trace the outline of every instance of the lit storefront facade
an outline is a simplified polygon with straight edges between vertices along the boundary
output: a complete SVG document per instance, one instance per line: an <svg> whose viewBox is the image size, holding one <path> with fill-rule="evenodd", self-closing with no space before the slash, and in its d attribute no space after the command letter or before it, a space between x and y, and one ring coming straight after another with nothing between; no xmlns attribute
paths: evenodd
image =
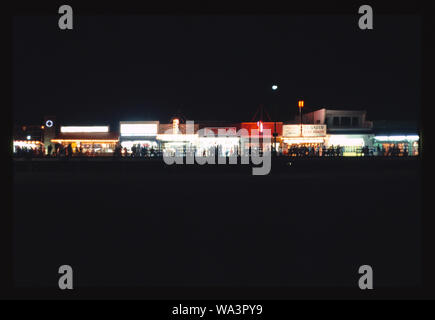
<svg viewBox="0 0 435 320"><path fill-rule="evenodd" d="M328 134L325 140L325 145L327 148L332 147L340 147L343 156L363 156L363 147L372 148L372 144L373 134L364 133L360 134L350 133L348 134Z"/></svg>
<svg viewBox="0 0 435 320"><path fill-rule="evenodd" d="M180 123L180 119L174 118L170 124L160 124L159 129L159 133L156 138L159 143L162 152L171 155L184 155L187 151L192 152L196 152L198 145L198 136L197 132L199 127L198 124L188 125L185 123Z"/></svg>
<svg viewBox="0 0 435 320"><path fill-rule="evenodd" d="M15 125L13 129L13 134L12 149L15 154L19 150L32 150L40 152L43 152L45 146L43 140L45 125L27 125L19 126Z"/></svg>
<svg viewBox="0 0 435 320"><path fill-rule="evenodd" d="M19 147L22 150L30 149L35 150L44 150L44 146L42 142L41 141L33 140L14 140L13 143L13 152L16 153Z"/></svg>
<svg viewBox="0 0 435 320"><path fill-rule="evenodd" d="M374 132L373 145L376 151L382 154L389 155L393 153L398 156L408 155L409 156L418 156L420 152L421 142L419 131L415 122L405 121L374 121Z"/></svg>
<svg viewBox="0 0 435 320"><path fill-rule="evenodd" d="M419 152L419 135L413 134L408 135L378 135L374 136L373 141L373 145L376 151L381 152L387 155L392 153L393 148L397 148L398 152L397 156L403 155L418 156Z"/></svg>
<svg viewBox="0 0 435 320"><path fill-rule="evenodd" d="M119 132L111 132L108 126L57 126L52 116L41 126L23 126L14 131L13 152L22 149L37 149L47 153L47 145L57 146L51 150L55 153L59 147L67 148L71 146L72 152L87 155L110 155L120 146L122 155L132 155L132 150L141 150L135 156L170 154L183 155L188 151L203 156L208 156L212 152L217 152L221 155L246 155L254 150L267 151L275 150L280 154L300 153L301 147L309 149L308 154L314 149L313 155L322 155L321 149L339 149L342 156L378 155L386 155L390 154L416 156L421 152L421 141L417 129L405 121L401 122L382 121L376 122L366 121L366 111L331 110L323 108L303 115L301 124L297 118L292 123L255 121L238 123L218 121L198 122L180 120L179 115L171 119L170 123L162 124L158 121L120 121Z"/></svg>
<svg viewBox="0 0 435 320"><path fill-rule="evenodd" d="M237 135L238 127L237 125L233 125L229 126L203 126L200 130L198 134L198 145L196 155L207 156L214 150L221 156L236 156L240 154L240 137Z"/></svg>
<svg viewBox="0 0 435 320"><path fill-rule="evenodd" d="M108 155L113 154L115 147L118 142L118 134L109 131L109 126L61 126L60 131L56 136L56 138L50 141L54 144L66 148L70 145L74 154L91 155Z"/></svg>
<svg viewBox="0 0 435 320"><path fill-rule="evenodd" d="M332 108L322 108L315 111L304 114L302 119L306 122L311 123L311 126L321 125L325 126L322 136L323 140L319 145L327 149L332 148L336 149L339 148L341 156L362 156L364 148L373 148L373 122L367 120L366 114L366 110L347 110Z"/></svg>
<svg viewBox="0 0 435 320"><path fill-rule="evenodd" d="M302 124L304 125L292 124L283 125L282 136L282 150L283 154L288 154L290 149L293 147L302 147L321 148L325 143L327 137L326 130L326 125L318 124L320 125Z"/></svg>
<svg viewBox="0 0 435 320"><path fill-rule="evenodd" d="M134 148L139 149L144 148L152 154L154 154L154 151L159 151L159 142L157 139L160 124L159 121L120 121L120 145L123 151L126 150L127 154L132 154L132 151Z"/></svg>
<svg viewBox="0 0 435 320"><path fill-rule="evenodd" d="M275 150L279 152L281 149L283 126L283 122L268 122L259 121L255 122L241 122L241 129L247 133L241 136L241 154L244 155L256 150L271 152Z"/></svg>

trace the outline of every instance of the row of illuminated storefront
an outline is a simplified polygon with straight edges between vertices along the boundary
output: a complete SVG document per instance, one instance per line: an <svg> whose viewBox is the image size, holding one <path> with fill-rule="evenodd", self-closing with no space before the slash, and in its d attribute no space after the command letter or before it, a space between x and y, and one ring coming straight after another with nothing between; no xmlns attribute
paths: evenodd
<svg viewBox="0 0 435 320"><path fill-rule="evenodd" d="M371 130L347 132L329 132L327 124L301 124L277 122L265 122L219 123L221 124L202 122L196 123L188 121L181 123L180 119L173 119L171 123L162 124L158 121L120 121L118 131L111 130L108 125L96 126L61 126L56 130L51 131L52 136L41 141L34 141L18 140L14 141L14 152L18 148L44 148L45 154L56 152L60 149L68 148L73 154L94 155L111 155L117 150L126 155L155 155L164 153L173 154L184 154L189 151L204 156L217 152L221 155L242 155L256 148L270 151L274 150L281 154L288 154L293 147L305 147L313 149L341 147L343 156L355 156L362 155L361 150L366 147L386 153L393 149L409 155L419 155L419 135L415 132L406 132L406 134L377 134Z"/></svg>

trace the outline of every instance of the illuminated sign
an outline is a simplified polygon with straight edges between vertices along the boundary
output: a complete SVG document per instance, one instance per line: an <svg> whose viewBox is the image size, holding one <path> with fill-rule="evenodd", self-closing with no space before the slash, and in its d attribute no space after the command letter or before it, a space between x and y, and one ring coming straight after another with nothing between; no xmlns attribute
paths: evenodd
<svg viewBox="0 0 435 320"><path fill-rule="evenodd" d="M301 100L299 101L298 102L298 107L300 108L304 107L304 102L305 101Z"/></svg>
<svg viewBox="0 0 435 320"><path fill-rule="evenodd" d="M105 133L109 132L109 127L107 126L62 126L60 130L63 133Z"/></svg>
<svg viewBox="0 0 435 320"><path fill-rule="evenodd" d="M322 137L326 136L326 125L302 125L302 135L306 137ZM300 125L283 125L283 136L286 137L293 137L300 136Z"/></svg>
<svg viewBox="0 0 435 320"><path fill-rule="evenodd" d="M51 120L47 120L45 124L46 124L46 127L52 127L53 125L53 121Z"/></svg>
<svg viewBox="0 0 435 320"><path fill-rule="evenodd" d="M120 132L121 136L131 136L129 137L136 136L156 136L158 132L158 126L159 122L157 121L144 121L142 122L121 122L120 125Z"/></svg>

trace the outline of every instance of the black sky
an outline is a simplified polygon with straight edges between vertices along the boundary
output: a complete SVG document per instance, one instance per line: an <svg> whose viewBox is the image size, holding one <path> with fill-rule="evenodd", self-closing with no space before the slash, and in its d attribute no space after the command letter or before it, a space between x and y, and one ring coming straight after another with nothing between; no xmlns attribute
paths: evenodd
<svg viewBox="0 0 435 320"><path fill-rule="evenodd" d="M57 25L58 15L35 17L15 17L13 28L13 106L15 123L40 124L44 115L56 115L63 123L76 124L94 123L115 125L121 120L158 120L166 122L178 109L191 120L218 120L249 121L261 102L273 113L273 105L277 106L277 117L281 120L290 120L297 111L297 98L304 97L307 111L325 106L367 110L369 120L390 119L417 120L420 107L421 72L420 67L421 54L420 21L418 17L375 15L373 31L362 31L357 27L358 15L268 16L158 16L75 16L73 31L61 31ZM279 84L279 94L274 97L270 88L273 83Z"/></svg>

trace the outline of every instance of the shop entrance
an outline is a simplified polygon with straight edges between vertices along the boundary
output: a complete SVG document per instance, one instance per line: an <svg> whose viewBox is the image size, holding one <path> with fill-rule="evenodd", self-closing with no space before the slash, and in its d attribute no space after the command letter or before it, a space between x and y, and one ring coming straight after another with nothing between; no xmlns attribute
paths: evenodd
<svg viewBox="0 0 435 320"><path fill-rule="evenodd" d="M125 155L132 155L134 151L136 157L137 156L152 156L156 155L159 151L159 146L156 140L125 140L121 142L122 154L128 153Z"/></svg>
<svg viewBox="0 0 435 320"><path fill-rule="evenodd" d="M386 156L400 156L413 155L413 148L410 148L408 143L406 142L399 142L395 143L384 143L380 144L381 154L385 155Z"/></svg>
<svg viewBox="0 0 435 320"><path fill-rule="evenodd" d="M300 137L296 138L284 138L282 145L282 152L284 155L295 156L322 156L322 149L324 145L324 138L320 137L319 138L313 137Z"/></svg>

